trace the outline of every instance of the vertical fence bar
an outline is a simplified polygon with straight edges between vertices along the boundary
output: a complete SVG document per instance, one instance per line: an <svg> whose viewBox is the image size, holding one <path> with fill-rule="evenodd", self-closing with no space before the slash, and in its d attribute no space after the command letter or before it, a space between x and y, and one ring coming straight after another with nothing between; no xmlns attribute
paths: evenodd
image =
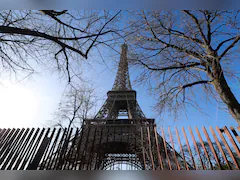
<svg viewBox="0 0 240 180"><path fill-rule="evenodd" d="M175 129L178 140L178 142L180 146L180 148L183 158L186 169L187 170L189 170L185 157L182 147L181 141L180 138L178 131L178 130L176 127Z"/></svg>
<svg viewBox="0 0 240 180"><path fill-rule="evenodd" d="M20 129L18 134L16 134L16 135L12 141L10 145L10 146L7 147L4 154L3 153L0 161L1 165L3 163L1 170L4 170L9 162L10 158L11 159L17 144L25 129L21 129L21 132Z"/></svg>
<svg viewBox="0 0 240 180"><path fill-rule="evenodd" d="M208 153L206 149L203 141L200 133L197 127L195 129L199 138L201 145L208 160L210 165L210 167L213 171L213 166Z"/></svg>
<svg viewBox="0 0 240 180"><path fill-rule="evenodd" d="M211 150L218 165L221 170L222 168L222 167L219 161L219 159L214 148L209 136L204 126L202 128L204 133L206 137Z"/></svg>
<svg viewBox="0 0 240 180"><path fill-rule="evenodd" d="M40 167L40 169L45 166L47 159L46 157L48 157L48 150L51 143L51 141L53 137L56 130L56 128L54 128L49 139L48 137L48 140L46 140L47 136L44 137L45 142L47 142L46 146L44 150L43 158L42 159L42 163Z"/></svg>
<svg viewBox="0 0 240 180"><path fill-rule="evenodd" d="M37 139L36 141L36 138L39 131L37 131L33 137L29 145L29 148L24 160L20 168L20 170L24 170L24 169L27 164L27 162L31 162L31 160L39 143L42 138L42 137L44 133L45 129L42 129L42 130ZM47 135L50 129L49 127L46 133ZM39 127L38 130L40 130Z"/></svg>
<svg viewBox="0 0 240 180"><path fill-rule="evenodd" d="M95 162L93 170L97 170L101 167L100 166L99 164L101 155L100 156L101 152L102 135L103 131L102 133L103 130L102 125L98 123L98 129L97 133L98 131L97 135L98 134L96 139L95 142L96 143L95 152L96 156L95 154Z"/></svg>
<svg viewBox="0 0 240 180"><path fill-rule="evenodd" d="M49 139L46 135L41 142L39 147L34 156L31 157L33 157L31 161L29 163L27 167L27 170L37 170L38 167L44 153L46 149L49 142Z"/></svg>
<svg viewBox="0 0 240 180"><path fill-rule="evenodd" d="M164 145L165 153L168 163L169 169L172 170L171 163L168 155L168 151L167 150L165 137L163 128L161 128L162 136Z"/></svg>
<svg viewBox="0 0 240 180"><path fill-rule="evenodd" d="M5 160L6 158L5 165L3 165L3 169L11 170L9 169L11 169L13 164L15 161L16 155L19 155L17 154L19 147L20 147L22 142L26 135L29 129L25 129L27 130L25 131L24 127L19 134L18 138L17 136L15 143L14 141L15 146L12 146L9 150L10 154L9 152L8 157L4 155ZM9 164L7 167L8 162Z"/></svg>
<svg viewBox="0 0 240 180"><path fill-rule="evenodd" d="M66 163L67 163L67 159L65 159L68 148L69 140L70 140L73 129L73 128L68 129L70 128L68 128L67 132L66 139L64 139L63 148L62 147L60 154L61 152L60 156L60 160L58 166L58 168L59 166L61 171L63 168L64 168ZM70 129L70 133L69 131Z"/></svg>
<svg viewBox="0 0 240 180"><path fill-rule="evenodd" d="M216 125L216 129L219 135L222 140L222 141L224 144L226 148L234 163L237 169L239 170L239 166L230 148L223 135L222 134L222 133L218 127Z"/></svg>
<svg viewBox="0 0 240 180"><path fill-rule="evenodd" d="M88 151L89 154L87 166L87 170L89 170L91 170L92 166L91 167L92 161L92 157L94 153L93 153L95 141L96 132L98 127L95 127L94 129L94 133L93 138L90 149L91 149L89 153ZM89 165L90 165L90 169L89 169Z"/></svg>
<svg viewBox="0 0 240 180"><path fill-rule="evenodd" d="M46 159L46 160L49 159L49 160L46 165L45 167L45 165L41 165L40 169L51 169L53 161L55 161L54 157L53 159L54 155L54 150L59 136L61 131L61 128L59 128L59 129L56 136L51 148L49 153Z"/></svg>
<svg viewBox="0 0 240 180"><path fill-rule="evenodd" d="M84 163L86 163L86 159L85 156L86 152L85 152L87 148L88 144L88 140L91 129L90 124L88 126L86 123L87 128L86 126L87 131L87 135L86 140L84 144L83 150L81 156L80 160L81 159L80 167L79 165L80 170L84 170ZM82 167L83 165L83 169Z"/></svg>
<svg viewBox="0 0 240 180"><path fill-rule="evenodd" d="M142 125L141 128L141 142L142 150L144 165L144 171L146 168L146 162L145 151L143 143L144 142L143 139L143 134Z"/></svg>
<svg viewBox="0 0 240 180"><path fill-rule="evenodd" d="M1 140L5 133L6 133L7 129L2 129L0 135L0 140ZM2 141L0 141L0 142L1 142Z"/></svg>
<svg viewBox="0 0 240 180"><path fill-rule="evenodd" d="M192 153L188 140L187 135L186 137L186 133L184 127L182 127L182 132L183 132L186 143L189 153L191 157L194 168L195 170L196 168L196 166Z"/></svg>
<svg viewBox="0 0 240 180"><path fill-rule="evenodd" d="M71 162L71 151L73 150L75 142L75 137L77 136L78 130L78 128L76 131L74 136L74 132L73 129L72 127L68 138L66 142L66 146L64 147L63 160L62 169L65 170L66 170L66 167L69 167ZM72 134L72 132L74 137L73 140L74 141L70 140L72 135ZM70 142L72 142L72 143L70 147Z"/></svg>
<svg viewBox="0 0 240 180"><path fill-rule="evenodd" d="M225 161L227 163L228 169L231 169L231 166L230 166L226 156L218 139L212 127L213 126L210 126L210 130L212 134L219 149L222 154Z"/></svg>
<svg viewBox="0 0 240 180"><path fill-rule="evenodd" d="M59 164L61 161L61 153L64 145L65 139L66 138L67 138L68 129L65 127L66 128L61 128L62 134L60 136L60 141L58 142L58 146L53 158L54 159L53 164L54 162L53 166L54 171L55 170L59 170Z"/></svg>
<svg viewBox="0 0 240 180"><path fill-rule="evenodd" d="M176 153L173 140L171 132L170 127L168 127L168 131L170 138L170 139L172 146L174 155L174 159L176 163L177 169L180 170L181 169L177 159Z"/></svg>
<svg viewBox="0 0 240 180"><path fill-rule="evenodd" d="M240 144L240 137L234 128L235 127L230 126L230 128L232 132L236 138L239 144Z"/></svg>
<svg viewBox="0 0 240 180"><path fill-rule="evenodd" d="M158 159L161 170L163 170L163 165L162 161L161 154L159 147L159 143L158 136L156 129L156 125L154 125L154 131L156 143L157 151Z"/></svg>
<svg viewBox="0 0 240 180"><path fill-rule="evenodd" d="M4 162L5 158L9 152L9 151L11 148L12 147L13 147L15 142L17 138L17 136L19 133L20 129L17 129L10 137L10 139L8 139L1 150L0 155L1 156L0 161L0 165L2 165L1 170L5 169L4 168L4 164L1 164Z"/></svg>
<svg viewBox="0 0 240 180"><path fill-rule="evenodd" d="M150 135L149 126L147 126L148 142L149 146L150 156L152 164L152 170L155 170L155 166L153 158L152 150L151 146L151 142Z"/></svg>
<svg viewBox="0 0 240 180"><path fill-rule="evenodd" d="M235 150L239 158L240 158L240 151L236 143L231 134L226 126L222 129L224 129L224 131L226 134L231 143L232 143L233 147Z"/></svg>
<svg viewBox="0 0 240 180"><path fill-rule="evenodd" d="M0 144L5 144L5 141L9 139L8 138L11 134L12 133L16 130L14 128L12 129L7 129L5 133L4 132L4 136L3 134L0 140ZM1 146L0 149L1 151Z"/></svg>
<svg viewBox="0 0 240 180"><path fill-rule="evenodd" d="M33 127L30 132L26 138L26 139L23 144L19 151L20 154L18 155L16 163L13 168L13 170L17 170L18 167L20 163L23 159L23 157L24 157L26 153L27 145L29 141L32 136L33 133L35 129Z"/></svg>
<svg viewBox="0 0 240 180"><path fill-rule="evenodd" d="M61 144L61 147L59 153L59 157L57 167L58 170L63 170L63 167L66 162L65 155L66 152L68 147L69 141L70 138L73 130L73 128L68 127L65 133L63 141Z"/></svg>
<svg viewBox="0 0 240 180"><path fill-rule="evenodd" d="M72 170L76 170L77 168L78 163L79 159L80 150L81 146L82 139L84 131L83 125L81 129L79 129L79 135L77 140L79 141L76 141L76 149L74 149L75 151L74 157L75 161L73 162L73 166Z"/></svg>
<svg viewBox="0 0 240 180"><path fill-rule="evenodd" d="M78 135L79 130L77 127L75 134L73 138L74 139L70 141L72 141L71 147L70 145L69 150L67 153L66 160L70 161L69 162L68 164L66 163L65 163L63 168L64 170L67 169L68 171L72 161L72 154L74 150L75 152L75 147L74 149L75 145L75 142Z"/></svg>
<svg viewBox="0 0 240 180"><path fill-rule="evenodd" d="M197 144L195 140L195 138L192 131L191 127L189 126L188 128L192 138L195 148L199 157L200 161L201 164L203 169L206 170L205 164L204 166L201 156L200 155L200 154Z"/></svg>
<svg viewBox="0 0 240 180"><path fill-rule="evenodd" d="M35 139L37 136L40 130L39 127L35 132L33 136L32 137L32 133L29 140L31 141L26 143L29 143L27 144L27 148L24 153L22 157L23 159L22 164L21 162L20 170L23 170L29 158L28 157L30 152L31 154L31 151L30 151L35 140ZM42 135L45 130L43 127L42 133L41 131L40 136Z"/></svg>
<svg viewBox="0 0 240 180"><path fill-rule="evenodd" d="M26 136L30 129L28 128L27 128L21 139L17 148L15 151L15 153L10 164L8 165L7 170L11 170L13 165L16 161L16 159L21 155L19 153L21 152L21 148L23 144L24 140L26 137Z"/></svg>
<svg viewBox="0 0 240 180"><path fill-rule="evenodd" d="M12 144L12 142L16 136L16 135L19 131L19 129L16 130L16 132L14 128L8 135L8 137L7 135L3 143L2 147L0 147L1 152L0 150L0 156L2 156L6 148Z"/></svg>
<svg viewBox="0 0 240 180"><path fill-rule="evenodd" d="M60 158L61 154L60 154L62 149L62 145L65 139L65 136L68 136L66 135L67 133L67 128L64 128L63 132L61 136L60 141L59 141L57 150L53 158L54 160L53 168L54 170L58 170L58 163L60 160Z"/></svg>
<svg viewBox="0 0 240 180"><path fill-rule="evenodd" d="M130 129L129 126L126 128L127 129L127 143L130 144ZM128 157L129 162L130 161L130 165L132 160L131 157ZM113 162L116 162L114 157L114 159ZM115 135L114 135L114 141L115 141ZM113 165L113 170L114 170L114 165ZM115 131L114 131L114 134L115 134ZM116 129L114 128L114 130ZM130 167L130 169L132 168ZM115 164L113 163L113 164ZM115 127L115 126L114 126Z"/></svg>
<svg viewBox="0 0 240 180"><path fill-rule="evenodd" d="M11 137L11 138L8 142L4 144L4 148L2 150L0 154L1 158L0 160L0 164L4 161L5 157L10 153L8 152L12 150L12 148L14 148L17 142L22 134L24 130L23 128L20 132L20 129L16 129L18 130L16 131L15 132Z"/></svg>
<svg viewBox="0 0 240 180"><path fill-rule="evenodd" d="M137 149L137 128L136 124L132 127L134 134L134 142L135 156L136 154L135 158L135 162L137 162L138 154L137 156L138 153L136 149ZM120 170L122 170L122 163L119 164L120 168L119 166ZM122 127L121 129L121 135L123 134ZM122 135L121 138L120 138L122 142L122 137Z"/></svg>
<svg viewBox="0 0 240 180"><path fill-rule="evenodd" d="M73 168L74 161L75 161L77 160L72 158L74 152L75 154L76 149L75 149L78 136L79 136L79 130L77 127L76 132L73 139L69 154L68 158L70 158L70 162L72 163L68 163L67 170L70 170L70 165L73 170L74 166ZM71 161L74 160L73 162Z"/></svg>
<svg viewBox="0 0 240 180"><path fill-rule="evenodd" d="M48 137L47 137L50 131L50 129L49 127L45 135L43 137L43 133L41 136L39 136L34 145L32 151L31 149L31 154L29 156L30 160L29 163L31 163L35 157L36 153L34 152L36 152L40 154L41 156L42 152L40 151L38 152L37 149L38 145L40 149L40 146L43 151L46 147L48 145L46 144L48 141Z"/></svg>

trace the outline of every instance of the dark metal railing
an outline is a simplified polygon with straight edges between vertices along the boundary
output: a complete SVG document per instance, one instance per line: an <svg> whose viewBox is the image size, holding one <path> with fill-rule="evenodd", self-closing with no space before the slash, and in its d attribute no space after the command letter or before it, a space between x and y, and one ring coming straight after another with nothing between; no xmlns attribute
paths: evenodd
<svg viewBox="0 0 240 180"><path fill-rule="evenodd" d="M83 169L113 169L118 166L117 170L122 168L121 162L136 165L137 164L138 169L157 170L163 169L174 170L186 170L199 169L203 170L212 169L220 169L239 170L240 164L240 153L239 148L240 144L239 127L208 128L202 127L201 129L188 127L188 129L182 127L181 131L177 128L174 129L174 134L170 127L166 129L162 128L158 129L154 123L150 123L146 126L142 123L129 126L124 120L118 123L95 124L93 123L85 123L81 129L66 129L46 128L0 129L0 170L18 170L37 169L41 170L50 169L70 169L74 170ZM104 167L106 164L108 168ZM113 168L108 167L112 165Z"/></svg>

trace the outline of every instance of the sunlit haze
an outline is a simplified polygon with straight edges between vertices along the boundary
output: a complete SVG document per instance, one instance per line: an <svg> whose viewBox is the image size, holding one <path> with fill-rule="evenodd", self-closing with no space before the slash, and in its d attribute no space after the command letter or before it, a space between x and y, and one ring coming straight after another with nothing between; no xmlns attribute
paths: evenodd
<svg viewBox="0 0 240 180"><path fill-rule="evenodd" d="M1 109L0 117L0 121L1 127L7 128L18 127L34 127L47 126L49 121L52 117L52 115L57 108L61 95L61 87L54 77L47 78L44 76L34 76L35 81L31 80L26 81L25 83L21 82L12 82L6 79L6 80L1 81L0 88L0 111ZM55 87L58 86L58 88Z"/></svg>
<svg viewBox="0 0 240 180"><path fill-rule="evenodd" d="M0 104L1 114L0 112L1 126L4 127L16 127L14 126L20 127L24 125L25 124L29 124L35 117L37 112L38 106L39 105L38 98L34 92L20 85L14 84L9 83L11 82L4 82L2 86L1 84L0 91L0 100L1 98Z"/></svg>

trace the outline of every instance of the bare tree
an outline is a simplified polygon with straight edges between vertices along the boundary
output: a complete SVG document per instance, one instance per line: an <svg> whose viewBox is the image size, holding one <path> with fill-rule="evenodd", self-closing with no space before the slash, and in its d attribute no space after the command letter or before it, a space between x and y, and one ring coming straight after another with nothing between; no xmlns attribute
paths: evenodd
<svg viewBox="0 0 240 180"><path fill-rule="evenodd" d="M132 25L129 31L133 33L127 40L132 47L133 54L132 56L133 62L143 68L143 72L139 79L140 82L154 78L154 80L151 84L153 90L156 94L159 103L157 105L158 110L175 111L175 116L178 110L185 109L185 105L189 104L197 107L197 100L202 92L198 90L202 87L206 94L206 97L210 99L214 96L215 100L219 97L235 120L240 124L240 104L230 87L228 82L232 79L235 84L239 79L239 69L235 69L239 64L239 55L238 48L240 37L239 32L240 28L239 15L239 11L210 11L206 10L192 11L185 10L183 11L153 11L129 12L132 16L130 22Z"/></svg>
<svg viewBox="0 0 240 180"><path fill-rule="evenodd" d="M57 110L54 114L54 118L50 122L54 127L58 127L65 128L68 130L73 127L76 128L76 127L80 128L84 119L90 118L94 116L95 112L95 108L98 100L98 98L96 94L92 88L88 88L87 86L79 87L69 85L65 93L64 91L63 97L59 105Z"/></svg>
<svg viewBox="0 0 240 180"><path fill-rule="evenodd" d="M90 88L85 85L78 85L68 84L64 93L61 101L59 104L58 108L54 114L53 119L48 122L48 126L58 127L59 128L64 129L64 137L60 154L58 165L61 166L65 162L66 158L64 154L71 149L72 143L76 142L76 138L80 138L81 131L83 120L94 117L95 113L95 109L98 101L99 100L97 95L93 88ZM71 133L73 128L78 128L76 132L78 135ZM44 162L44 164L52 159L51 157ZM58 139L59 143L62 140ZM54 160L57 161L57 159Z"/></svg>
<svg viewBox="0 0 240 180"><path fill-rule="evenodd" d="M76 74L75 62L88 58L91 51L100 44L104 44L107 45L112 42L112 38L111 34L115 32L113 24L117 19L121 11L116 12L100 11L69 11L65 10L61 11L48 10L34 11L19 11L11 10L9 11L0 11L0 49L1 71L15 74L20 72L30 74L34 73L39 65L44 65L44 68L49 67L60 71L68 77L68 81L70 82L72 77Z"/></svg>
<svg viewBox="0 0 240 180"><path fill-rule="evenodd" d="M208 158L202 147L202 143L198 142L196 144L198 148L198 153L197 151L194 145L193 144L191 148L193 159L194 157L194 162L196 166L197 169L201 169L203 168L202 165L207 169L219 169L219 167L211 148L209 145L209 143L204 141L203 143L205 148L208 155ZM236 169L236 168L233 161L226 148L224 145L224 143L220 142L220 144L228 162L228 165L227 163L224 158L221 151L219 149L216 142L213 142L212 144L218 158L218 161L221 166L222 169ZM184 145L183 148L184 154L187 161L189 163L194 167L192 160L192 158L189 152L187 145ZM233 151L234 156L236 159L239 164L239 159L236 153L234 152ZM201 159L200 161L199 157L200 155ZM201 162L202 160L202 164Z"/></svg>

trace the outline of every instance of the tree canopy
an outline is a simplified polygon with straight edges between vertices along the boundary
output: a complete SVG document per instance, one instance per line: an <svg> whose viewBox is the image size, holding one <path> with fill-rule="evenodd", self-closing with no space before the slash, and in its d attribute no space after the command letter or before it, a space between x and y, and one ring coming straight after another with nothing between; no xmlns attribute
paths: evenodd
<svg viewBox="0 0 240 180"><path fill-rule="evenodd" d="M239 51L238 47L240 38L239 31L239 11L212 11L204 10L194 11L185 10L181 11L150 11L132 12L133 20L130 21L131 25L129 30L133 34L127 38L133 49L132 62L143 69L142 77L141 75L139 81L149 81L152 77L154 81L151 85L158 98L158 102L157 107L160 112L164 110L176 112L185 108L186 103L197 107L196 98L200 96L198 89L202 87L205 93L207 98L219 99L223 102L234 119L239 123L240 121L240 104L230 87L228 82L230 78L234 79L234 83L239 82L239 69L235 69L239 64Z"/></svg>
<svg viewBox="0 0 240 180"><path fill-rule="evenodd" d="M25 72L27 74L35 72L33 65L42 65L53 68L66 75L69 83L76 74L76 63L88 58L91 52L97 47L101 45L111 48L118 44L125 42L130 46L131 53L129 57L131 64L140 68L142 72L138 79L141 84L152 79L151 87L158 101L156 107L161 114L164 110L174 112L176 117L177 113L183 109L185 109L187 104L198 108L198 103L196 99L199 97L198 90L201 87L205 93L206 97L210 99L220 99L234 119L239 123L240 121L240 106L239 101L228 84L231 79L234 83L239 82L239 49L238 47L240 38L239 31L240 26L239 11L211 11L207 10L191 11L187 10L179 11L99 11L70 11L66 10L60 11L51 10L31 11L11 11L0 11L0 45L1 71L11 73Z"/></svg>
<svg viewBox="0 0 240 180"><path fill-rule="evenodd" d="M113 25L121 11L116 12L100 11L69 11L65 10L61 11L50 10L32 11L16 11L11 10L7 11L0 11L0 47L1 71L15 74L21 72L28 74L34 73L36 69L34 65L44 65L45 68L50 65L52 69L55 69L62 72L67 75L68 80L70 83L72 77L76 74L74 65L77 60L87 59L92 49L100 44L108 45L112 41L111 36L105 36L108 34L115 32Z"/></svg>

